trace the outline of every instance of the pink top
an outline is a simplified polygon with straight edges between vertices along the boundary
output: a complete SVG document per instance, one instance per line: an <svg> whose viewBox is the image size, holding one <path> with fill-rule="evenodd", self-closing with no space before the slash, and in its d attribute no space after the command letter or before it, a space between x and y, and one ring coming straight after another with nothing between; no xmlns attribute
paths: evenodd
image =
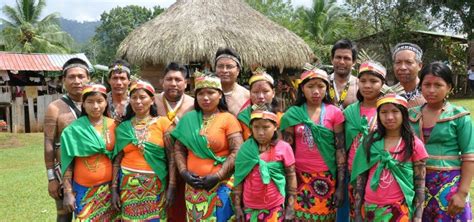
<svg viewBox="0 0 474 222"><path fill-rule="evenodd" d="M324 161L312 136L311 129L303 124L299 124L294 127L295 139L295 146L296 170L300 172L305 172L309 173L329 171L328 167ZM323 123L324 126L332 131L336 125L342 124L345 121L344 116L341 110L335 106L331 104L325 104L324 116ZM320 124L320 120L313 120L316 124Z"/></svg>
<svg viewBox="0 0 474 222"><path fill-rule="evenodd" d="M375 192L370 187L370 182L372 178L378 164L376 164L370 169L367 183L365 191L365 201L369 203L381 205L386 205L395 203L404 199L403 193L399 185L394 177L389 170L385 169L382 170L379 186ZM428 158L428 155L422 142L419 138L415 136L415 145L413 151L413 155L409 161L413 162ZM393 152L400 151L404 146L404 142L402 141L399 146L392 147L390 150L394 159L401 160L403 157L403 152L398 154L393 154Z"/></svg>
<svg viewBox="0 0 474 222"><path fill-rule="evenodd" d="M285 198L280 193L278 189L272 180L267 185L263 184L260 173L258 165L257 164L247 176L244 181L243 188L243 200L245 208L260 209L270 209L284 204ZM289 167L295 163L295 160L291 146L287 143L281 140L273 147L269 150L265 152L260 154L261 159L267 162L282 161L285 167Z"/></svg>
<svg viewBox="0 0 474 222"><path fill-rule="evenodd" d="M364 116L367 118L368 122L369 128L372 129L372 127L376 128L376 118L373 117L375 117L377 112L377 108L375 107L364 107L360 106L360 113L361 117ZM348 166L350 170L352 170L352 166L354 157L355 157L356 151L360 143L361 134L358 134L356 138L355 137L350 147L348 155Z"/></svg>

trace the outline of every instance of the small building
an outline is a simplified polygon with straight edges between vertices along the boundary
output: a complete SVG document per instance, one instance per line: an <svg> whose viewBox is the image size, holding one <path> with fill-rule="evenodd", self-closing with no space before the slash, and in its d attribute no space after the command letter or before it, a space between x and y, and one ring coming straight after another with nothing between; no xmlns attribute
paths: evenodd
<svg viewBox="0 0 474 222"><path fill-rule="evenodd" d="M91 68L92 66L84 53L74 54L26 54L0 51L0 131L5 131L17 133L32 132L41 132L43 129L44 115L48 104L61 96L62 88L60 77L63 64L68 60L76 57L85 60Z"/></svg>

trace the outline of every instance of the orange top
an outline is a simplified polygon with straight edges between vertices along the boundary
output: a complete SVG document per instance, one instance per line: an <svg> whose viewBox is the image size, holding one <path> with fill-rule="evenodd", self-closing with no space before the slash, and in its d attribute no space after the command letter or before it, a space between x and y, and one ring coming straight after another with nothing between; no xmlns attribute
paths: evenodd
<svg viewBox="0 0 474 222"><path fill-rule="evenodd" d="M108 182L112 180L112 161L104 154L96 154L86 157L75 157L74 160L73 178L75 182L83 186L90 187L102 184ZM115 128L116 126L114 120L109 118L103 117L106 118L108 130L109 140L106 145L106 149L110 151L114 150L115 138ZM102 123L94 127L101 136L102 134Z"/></svg>
<svg viewBox="0 0 474 222"><path fill-rule="evenodd" d="M239 121L242 128L242 133L244 141L248 139L251 135L252 133L250 128L248 127L243 123ZM279 121L280 121L282 116L283 116L284 113L282 112L277 112L276 114Z"/></svg>
<svg viewBox="0 0 474 222"><path fill-rule="evenodd" d="M229 149L227 137L232 134L238 132L242 132L239 122L236 117L231 114L227 112L223 112L216 115L215 119L211 121L207 129L206 136L209 146L216 156L228 156L230 152ZM191 151L189 151L187 161L187 166L188 170L200 176L205 176L217 172L221 167L221 165L214 166L214 160L210 159L202 159L197 156Z"/></svg>
<svg viewBox="0 0 474 222"><path fill-rule="evenodd" d="M130 143L123 148L124 156L121 162L121 166L132 169L138 170L149 171L154 171L150 166L145 159L143 154L141 150L135 145ZM164 148L164 138L163 136L171 124L168 118L164 117L160 117L156 119L155 123L151 124L148 128L148 141L152 143L156 144Z"/></svg>

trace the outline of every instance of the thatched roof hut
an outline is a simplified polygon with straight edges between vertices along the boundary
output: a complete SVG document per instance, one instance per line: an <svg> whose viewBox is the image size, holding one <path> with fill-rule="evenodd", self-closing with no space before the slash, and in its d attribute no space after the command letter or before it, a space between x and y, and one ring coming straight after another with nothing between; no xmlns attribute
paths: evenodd
<svg viewBox="0 0 474 222"><path fill-rule="evenodd" d="M121 44L118 50L118 56L125 58L133 64L141 66L144 72L155 70L160 72L159 68L172 61L188 64L192 62L212 63L216 50L220 47L231 47L237 50L241 55L244 65L260 64L267 67L277 67L281 70L285 68L299 68L306 62L310 61L315 57L311 49L300 37L281 26L273 22L252 8L242 0L178 0L156 18L142 25L129 34Z"/></svg>

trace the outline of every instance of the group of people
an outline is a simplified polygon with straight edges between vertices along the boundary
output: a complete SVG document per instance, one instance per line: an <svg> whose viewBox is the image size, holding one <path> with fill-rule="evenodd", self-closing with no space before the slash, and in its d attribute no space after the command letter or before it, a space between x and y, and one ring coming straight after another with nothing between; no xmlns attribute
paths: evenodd
<svg viewBox="0 0 474 222"><path fill-rule="evenodd" d="M393 49L394 73L400 84L387 87L386 68L376 61L362 61L356 76L350 74L357 59L357 49L350 40L339 40L332 48L331 55L334 73L330 74L309 64L304 66L297 85L296 102L283 111L276 96L274 79L261 68L255 69L249 81L249 90L239 85L237 79L242 67L240 55L232 48L220 48L216 53L214 62L215 72L194 71L194 98L185 94L187 69L182 65L171 62L166 68L162 82L163 92L157 93L151 84L143 80L131 81L130 65L125 60L117 60L109 66L108 80L110 92L103 85L89 82L89 69L85 62L77 58L69 60L63 67L63 84L66 94L49 105L45 118L45 156L49 195L56 200L58 221L84 221L350 221L472 221L469 191L474 172L474 132L469 111L446 101L453 87L451 68L439 62L422 65L423 50L415 44L399 43Z"/></svg>

